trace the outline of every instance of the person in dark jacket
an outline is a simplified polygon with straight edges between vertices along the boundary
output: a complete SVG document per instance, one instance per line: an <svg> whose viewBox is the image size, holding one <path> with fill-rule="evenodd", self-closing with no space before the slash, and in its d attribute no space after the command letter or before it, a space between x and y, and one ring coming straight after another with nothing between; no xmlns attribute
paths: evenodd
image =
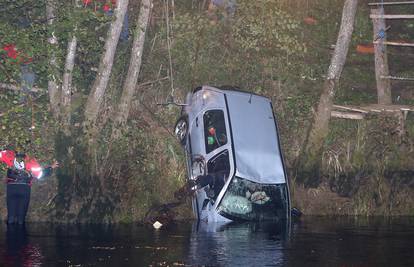
<svg viewBox="0 0 414 267"><path fill-rule="evenodd" d="M227 176L226 171L219 171L219 172L203 175L201 175L197 176L195 180L191 180L190 182L190 186L196 186L200 188L202 188L208 185L209 186L208 197L211 199L215 200L218 196L225 183L225 180Z"/></svg>
<svg viewBox="0 0 414 267"><path fill-rule="evenodd" d="M20 224L24 224L30 200L31 187L33 179L40 179L47 176L50 176L53 170L59 166L58 162L55 161L52 165L44 168L38 163L36 159L30 157L25 154L10 150L2 150L0 153L0 162L4 163L8 166L7 173L7 197L7 223L12 224L16 223Z"/></svg>

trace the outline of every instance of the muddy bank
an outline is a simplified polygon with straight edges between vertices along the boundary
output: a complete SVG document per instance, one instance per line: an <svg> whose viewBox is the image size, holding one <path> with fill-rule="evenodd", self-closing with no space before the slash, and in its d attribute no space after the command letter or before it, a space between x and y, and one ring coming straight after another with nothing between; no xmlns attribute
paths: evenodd
<svg viewBox="0 0 414 267"><path fill-rule="evenodd" d="M345 177L341 177L344 181L341 188L336 187L332 182L322 182L317 188L307 188L302 184L300 185L293 183L291 187L292 205L297 207L306 215L342 215L391 216L414 216L414 171L388 173L386 177L365 176Z"/></svg>

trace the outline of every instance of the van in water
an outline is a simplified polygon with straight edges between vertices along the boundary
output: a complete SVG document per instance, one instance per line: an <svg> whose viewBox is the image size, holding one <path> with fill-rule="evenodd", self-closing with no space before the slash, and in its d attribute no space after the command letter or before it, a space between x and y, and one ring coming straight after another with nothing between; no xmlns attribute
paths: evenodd
<svg viewBox="0 0 414 267"><path fill-rule="evenodd" d="M186 102L183 106L181 115L176 124L174 131L185 151L187 163L187 180L193 187L194 192L192 200L193 211L198 220L211 222L230 221L262 221L288 219L290 215L290 201L288 184L280 144L277 125L270 99L252 93L239 91L233 88L217 88L209 86L203 86L197 88L187 95ZM208 183L197 183L198 179L207 175L210 179ZM220 181L210 178L219 177Z"/></svg>

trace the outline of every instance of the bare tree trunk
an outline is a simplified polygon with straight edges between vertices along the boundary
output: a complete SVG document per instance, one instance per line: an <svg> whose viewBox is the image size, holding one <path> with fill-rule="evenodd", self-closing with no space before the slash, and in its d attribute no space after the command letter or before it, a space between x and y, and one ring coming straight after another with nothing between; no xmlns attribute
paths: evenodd
<svg viewBox="0 0 414 267"><path fill-rule="evenodd" d="M88 97L85 109L85 130L90 133L94 130L96 121L104 96L110 76L117 46L128 4L128 0L117 0L117 6L115 10L115 20L111 23L104 48L104 53L101 59L97 76L94 82L90 93Z"/></svg>
<svg viewBox="0 0 414 267"><path fill-rule="evenodd" d="M76 54L77 40L76 36L73 36L71 40L68 44L65 66L61 96L61 120L64 127L64 133L69 134L70 123L71 117L71 106L72 84L72 75L74 64Z"/></svg>
<svg viewBox="0 0 414 267"><path fill-rule="evenodd" d="M58 66L54 49L50 49L49 54L49 65L51 76L48 82L48 90L50 102L51 111L54 117L58 119L59 113L59 90L57 82L56 73L57 75ZM46 10L47 24L49 28L49 34L48 43L53 47L57 47L58 41L52 29L51 29L54 22L57 2L56 0L46 0Z"/></svg>
<svg viewBox="0 0 414 267"><path fill-rule="evenodd" d="M142 56L145 40L146 31L149 19L150 12L152 7L152 0L142 0L141 5L139 16L137 20L136 28L134 34L134 38L128 72L124 85L122 94L119 103L117 111L115 115L112 134L112 139L118 138L121 132L120 130L122 125L126 123L132 100L134 94L136 89L139 74L142 60Z"/></svg>
<svg viewBox="0 0 414 267"><path fill-rule="evenodd" d="M302 153L301 167L306 175L319 176L319 169L321 158L323 143L329 131L329 124L335 92L335 86L339 80L346 60L348 50L352 35L355 17L357 9L358 0L346 0L343 9L341 24L334 52L320 98L305 148L305 153ZM311 177L298 177L299 180L309 178Z"/></svg>

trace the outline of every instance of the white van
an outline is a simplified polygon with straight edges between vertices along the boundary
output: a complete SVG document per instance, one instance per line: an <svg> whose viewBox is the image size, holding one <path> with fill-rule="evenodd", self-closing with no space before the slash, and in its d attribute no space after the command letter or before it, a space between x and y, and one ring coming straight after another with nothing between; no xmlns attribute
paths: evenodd
<svg viewBox="0 0 414 267"><path fill-rule="evenodd" d="M232 88L217 88L209 86L197 87L193 92L188 94L182 113L175 126L175 134L183 146L187 159L188 181L194 185L193 210L196 217L203 221L236 221L240 220L255 221L288 219L290 215L290 201L288 183L279 141L278 130L271 102L268 98L251 93L239 91ZM219 172L224 180L220 183L212 183L200 185L194 182L204 175L214 175Z"/></svg>

